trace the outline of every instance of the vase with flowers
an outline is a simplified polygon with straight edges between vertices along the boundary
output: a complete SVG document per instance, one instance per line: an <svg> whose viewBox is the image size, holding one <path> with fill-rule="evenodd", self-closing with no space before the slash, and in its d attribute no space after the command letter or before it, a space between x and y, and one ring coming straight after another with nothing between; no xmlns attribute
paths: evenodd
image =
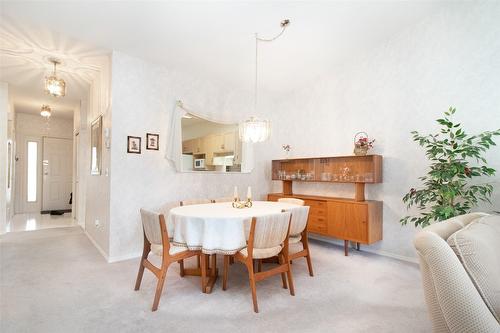
<svg viewBox="0 0 500 333"><path fill-rule="evenodd" d="M354 138L354 154L357 156L363 156L367 155L368 150L372 148L375 141L374 139L370 140L367 133L365 132L357 132Z"/></svg>

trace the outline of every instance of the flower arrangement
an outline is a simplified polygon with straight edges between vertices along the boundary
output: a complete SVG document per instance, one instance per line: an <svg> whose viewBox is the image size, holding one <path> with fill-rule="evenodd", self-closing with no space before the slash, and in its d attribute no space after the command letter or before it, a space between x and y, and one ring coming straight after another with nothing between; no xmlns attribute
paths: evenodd
<svg viewBox="0 0 500 333"><path fill-rule="evenodd" d="M369 141L368 134L364 132L359 132L355 135L354 142L354 154L358 156L365 156L367 153L369 149L373 148L373 145L376 139L370 140Z"/></svg>

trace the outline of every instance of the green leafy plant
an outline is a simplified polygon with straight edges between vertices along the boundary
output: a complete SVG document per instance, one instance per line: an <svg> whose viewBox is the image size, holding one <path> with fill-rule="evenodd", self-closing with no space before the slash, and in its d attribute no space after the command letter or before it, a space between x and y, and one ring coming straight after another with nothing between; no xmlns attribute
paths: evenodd
<svg viewBox="0 0 500 333"><path fill-rule="evenodd" d="M415 216L406 216L400 220L400 224L412 223L416 226L427 226L433 222L445 220L449 218L467 213L481 201L489 202L493 189L491 184L476 184L472 182L473 178L483 176L493 176L495 172L494 168L489 168L485 159L482 154L496 144L492 137L500 135L500 130L488 131L475 135L469 136L464 130L460 123L454 123L451 119L456 110L450 107L443 119L436 119L441 126L441 131L437 134L420 135L416 130L412 132L413 140L425 149L427 157L431 163L430 169L426 175L418 178L424 183L421 189L412 188L403 198L403 202L407 204L408 209L415 205L420 212Z"/></svg>

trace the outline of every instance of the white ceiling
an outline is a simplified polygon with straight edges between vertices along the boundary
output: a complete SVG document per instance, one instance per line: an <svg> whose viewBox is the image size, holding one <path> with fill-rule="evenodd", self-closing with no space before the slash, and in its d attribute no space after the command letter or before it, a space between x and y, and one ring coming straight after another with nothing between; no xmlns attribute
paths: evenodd
<svg viewBox="0 0 500 333"><path fill-rule="evenodd" d="M274 35L280 31L279 22L284 18L290 18L291 24L283 36L274 42L262 44L260 51L260 88L272 91L285 91L306 84L325 72L353 57L368 52L374 47L441 8L445 1L321 1L297 2L293 1L215 2L83 2L79 1L59 2L16 2L2 1L2 21L24 31L50 31L52 35L31 34L39 39L49 36L56 41L76 40L83 45L97 45L94 49L72 45L75 54L82 51L99 54L98 50L117 50L153 62L195 73L203 77L245 89L253 89L255 32L265 37ZM32 83L40 78L32 78ZM68 84L70 92L73 84Z"/></svg>

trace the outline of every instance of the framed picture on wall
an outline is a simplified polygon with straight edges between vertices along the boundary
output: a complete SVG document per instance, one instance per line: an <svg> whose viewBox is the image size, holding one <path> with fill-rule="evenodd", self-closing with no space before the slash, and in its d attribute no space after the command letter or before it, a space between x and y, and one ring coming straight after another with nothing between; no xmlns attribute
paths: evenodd
<svg viewBox="0 0 500 333"><path fill-rule="evenodd" d="M132 153L141 154L141 137L129 136L127 138L127 153Z"/></svg>
<svg viewBox="0 0 500 333"><path fill-rule="evenodd" d="M146 148L146 149L151 150L159 150L159 134L155 134L147 133L146 138L147 143Z"/></svg>
<svg viewBox="0 0 500 333"><path fill-rule="evenodd" d="M100 116L92 122L91 127L91 175L101 175L102 146L102 116Z"/></svg>

